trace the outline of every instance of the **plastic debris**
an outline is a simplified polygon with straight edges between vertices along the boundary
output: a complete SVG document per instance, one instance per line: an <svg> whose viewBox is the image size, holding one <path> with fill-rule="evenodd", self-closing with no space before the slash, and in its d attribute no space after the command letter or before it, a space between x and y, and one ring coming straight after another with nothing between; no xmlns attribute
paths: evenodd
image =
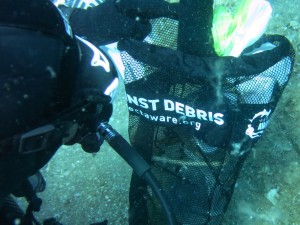
<svg viewBox="0 0 300 225"><path fill-rule="evenodd" d="M233 16L230 14L225 6L216 6L214 9L213 27L212 30L214 41L214 47L217 54L221 56L233 56L238 57L244 49L252 44L256 41L262 36L266 29L272 14L272 9L270 3L264 0L242 0Z"/></svg>

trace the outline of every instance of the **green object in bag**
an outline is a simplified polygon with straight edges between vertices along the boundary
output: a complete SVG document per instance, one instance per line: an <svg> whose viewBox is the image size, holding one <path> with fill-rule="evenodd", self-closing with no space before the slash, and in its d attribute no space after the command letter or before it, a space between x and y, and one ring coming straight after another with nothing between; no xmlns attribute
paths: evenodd
<svg viewBox="0 0 300 225"><path fill-rule="evenodd" d="M237 8L236 12L232 15L227 11L226 7L222 6L216 6L214 9L214 14L212 32L214 40L214 47L217 54L221 56L233 56L238 57L244 49L252 44L262 36L265 31L272 14L272 9L269 2L262 0L242 0Z"/></svg>

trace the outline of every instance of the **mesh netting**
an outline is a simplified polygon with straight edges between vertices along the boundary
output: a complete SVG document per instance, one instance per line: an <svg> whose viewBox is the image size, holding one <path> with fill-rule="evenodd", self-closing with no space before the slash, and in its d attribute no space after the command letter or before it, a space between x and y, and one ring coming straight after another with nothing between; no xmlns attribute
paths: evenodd
<svg viewBox="0 0 300 225"><path fill-rule="evenodd" d="M223 67L216 64L215 71L217 79L211 80L205 80L195 83L183 78L175 79L181 74L163 72L158 68L145 64L123 52L122 59L125 66L125 83L128 96L129 115L129 134L132 145L151 163L153 171L162 185L169 199L180 224L192 225L207 224L220 224L229 202L241 167L254 142L254 138L259 137L268 122L268 118L290 76L293 60L293 55L286 57L261 73L251 75L227 76L222 80ZM141 217L140 212L148 211L150 224L160 225L165 223L160 206L149 188L141 195L134 195L144 184L132 181L131 186L130 212L131 224L140 224L133 217ZM146 42L176 50L178 21L163 18L152 21L153 28L151 33L144 41ZM253 123L259 116L258 130L254 129ZM139 198L147 199L146 204L142 204ZM262 111L255 111L257 107ZM133 173L133 180L137 180ZM145 210L141 210L144 206Z"/></svg>

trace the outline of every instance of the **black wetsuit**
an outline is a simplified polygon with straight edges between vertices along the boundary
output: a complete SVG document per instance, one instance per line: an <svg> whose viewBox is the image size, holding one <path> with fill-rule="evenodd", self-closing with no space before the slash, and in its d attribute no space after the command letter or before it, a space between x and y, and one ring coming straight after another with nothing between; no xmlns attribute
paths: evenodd
<svg viewBox="0 0 300 225"><path fill-rule="evenodd" d="M46 148L35 152L23 154L19 153L20 143L20 134L16 134L11 137L7 137L11 141L7 141L6 138L0 140L0 201L6 196L14 191L25 179L34 174L48 162L63 143L62 140L64 133L59 133L63 136L59 137L56 134L48 140L44 139L47 143ZM114 82L117 78L117 74L109 59L105 56L106 55L90 43L80 38L77 38L81 51L81 59L76 73L71 75L68 79L74 79L75 90L76 90L72 100L76 103L76 98L82 97L82 95L99 96L106 94L108 97L116 87ZM85 117L86 115L83 111L78 117ZM53 122L50 118L49 125ZM2 112L6 113L4 107ZM96 126L96 124L92 124L91 126ZM49 52L44 53L49 55ZM29 93L30 91L23 90ZM90 121L91 123L96 121ZM37 127L32 127L33 129Z"/></svg>

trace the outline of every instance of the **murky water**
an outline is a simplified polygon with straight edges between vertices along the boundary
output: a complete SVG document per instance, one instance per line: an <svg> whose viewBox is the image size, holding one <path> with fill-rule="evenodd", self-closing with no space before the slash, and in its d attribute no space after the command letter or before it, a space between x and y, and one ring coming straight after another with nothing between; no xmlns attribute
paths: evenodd
<svg viewBox="0 0 300 225"><path fill-rule="evenodd" d="M251 155L246 162L240 175L233 198L225 218L224 225L270 225L275 224L300 225L300 139L300 60L300 18L299 14L300 8L300 3L293 0L272 0L273 14L267 33L286 35L294 46L297 52L296 61L293 75L280 101L269 126L263 137L253 150ZM63 146L48 165L42 170L47 182L47 190L40 195L44 201L39 217L44 218L54 216L66 225L77 225L88 224L106 219L113 225L127 225L128 195L128 190L131 170L124 161L105 144L97 155L91 155L82 151L78 145L70 147ZM120 133L127 137L127 112L123 85L121 85L114 105L114 112L111 123Z"/></svg>

